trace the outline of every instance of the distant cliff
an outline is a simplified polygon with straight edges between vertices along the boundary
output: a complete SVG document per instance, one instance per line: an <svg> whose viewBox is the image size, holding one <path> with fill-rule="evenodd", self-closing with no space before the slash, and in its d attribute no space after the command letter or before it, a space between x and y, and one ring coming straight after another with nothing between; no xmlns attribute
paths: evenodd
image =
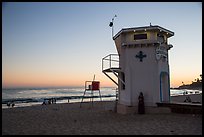
<svg viewBox="0 0 204 137"><path fill-rule="evenodd" d="M201 79L197 78L197 80L196 78L194 83L192 80L192 84L184 84L182 81L183 85L179 86L178 89L189 89L202 90L202 74L200 75Z"/></svg>
<svg viewBox="0 0 204 137"><path fill-rule="evenodd" d="M177 88L181 89L195 89L202 90L202 82L196 83L198 82L194 82L194 83L186 85L182 85Z"/></svg>

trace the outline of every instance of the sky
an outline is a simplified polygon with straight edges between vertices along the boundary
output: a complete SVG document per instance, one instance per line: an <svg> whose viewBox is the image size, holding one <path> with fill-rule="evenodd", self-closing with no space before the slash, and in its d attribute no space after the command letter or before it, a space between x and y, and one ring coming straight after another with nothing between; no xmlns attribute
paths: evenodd
<svg viewBox="0 0 204 137"><path fill-rule="evenodd" d="M190 84L194 79L199 78L202 73L202 2L163 2L143 2L77 2L16 2L4 2L2 5L2 88L25 87L42 87L65 86L83 86L86 80L92 80L95 74L95 80L99 80L102 86L115 86L113 82L102 73L102 58L109 54L117 52L114 42L112 38L111 29L108 24L116 13L117 16L114 21L114 35L123 28L147 26L151 23L153 25L158 25L174 32L176 34L168 40L174 47L169 51L170 87L177 87L183 83Z"/></svg>

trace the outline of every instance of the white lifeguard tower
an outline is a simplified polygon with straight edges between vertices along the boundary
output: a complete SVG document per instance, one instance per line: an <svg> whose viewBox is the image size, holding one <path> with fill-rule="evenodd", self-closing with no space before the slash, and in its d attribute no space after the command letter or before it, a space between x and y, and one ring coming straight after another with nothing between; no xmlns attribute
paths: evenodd
<svg viewBox="0 0 204 137"><path fill-rule="evenodd" d="M118 54L111 54L107 56L102 59L102 72L112 80L118 87L119 97L117 105L117 113L124 113L137 112L138 102L138 97L140 92L142 92L144 96L145 109L148 109L148 107L156 107L158 102L170 102L170 80L168 56L168 52L173 46L170 44L168 44L168 38L174 36L174 32L171 31L159 26L155 25L153 26L152 25L148 26L131 28L126 28L119 31L113 38L115 42L116 47ZM116 81L109 73L113 73L117 78Z"/></svg>

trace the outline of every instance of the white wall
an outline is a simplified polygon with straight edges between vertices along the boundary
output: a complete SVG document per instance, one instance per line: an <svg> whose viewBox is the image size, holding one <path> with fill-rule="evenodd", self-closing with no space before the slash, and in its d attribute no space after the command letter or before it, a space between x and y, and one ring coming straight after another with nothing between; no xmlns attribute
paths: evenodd
<svg viewBox="0 0 204 137"><path fill-rule="evenodd" d="M119 88L120 95L119 99L119 103L122 104L129 106L137 106L138 104L138 97L140 92L143 92L145 104L145 106L156 106L156 102L160 102L160 73L163 72L167 72L168 75L169 69L168 62L166 61L159 60L158 62L156 59L156 46L154 45L138 46L131 46L123 48L122 49L121 44L124 42L134 42L133 40L133 36L135 33L130 32L132 33L121 34L120 38L119 39L121 40L116 40L118 49L120 49L120 66L125 74L125 80L126 86L125 90L121 90L121 88ZM146 56L147 57L144 57L142 62L140 62L140 59L135 57L140 52L138 51L142 51ZM153 32L152 33L148 32L148 37L151 41L156 39L156 34L157 33ZM162 98L168 98L168 87L163 87L163 91L167 93L163 93L164 97ZM164 78L163 80L168 80L168 78ZM165 82L163 83L168 83L169 82Z"/></svg>

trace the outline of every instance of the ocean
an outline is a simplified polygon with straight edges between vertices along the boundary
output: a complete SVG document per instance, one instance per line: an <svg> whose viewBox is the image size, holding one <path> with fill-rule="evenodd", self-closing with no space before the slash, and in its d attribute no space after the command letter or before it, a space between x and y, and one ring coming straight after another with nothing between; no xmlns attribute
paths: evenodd
<svg viewBox="0 0 204 137"><path fill-rule="evenodd" d="M8 108L7 105L8 102L12 102L16 103L14 107L23 107L27 106L40 105L43 103L44 99L49 99L54 98L56 99L56 103L68 103L81 102L84 92L84 87L68 87L66 88L27 88L7 89L2 89L2 107L3 109ZM101 87L100 90L101 96L103 101L111 101L116 100L116 88L114 87ZM200 90L183 90L171 89L170 92L171 96L183 95L184 93L191 94L195 94L202 93L202 91ZM94 91L93 94L93 100L96 101L100 101L99 91ZM91 93L90 91L87 91L85 95L84 102L90 101Z"/></svg>

